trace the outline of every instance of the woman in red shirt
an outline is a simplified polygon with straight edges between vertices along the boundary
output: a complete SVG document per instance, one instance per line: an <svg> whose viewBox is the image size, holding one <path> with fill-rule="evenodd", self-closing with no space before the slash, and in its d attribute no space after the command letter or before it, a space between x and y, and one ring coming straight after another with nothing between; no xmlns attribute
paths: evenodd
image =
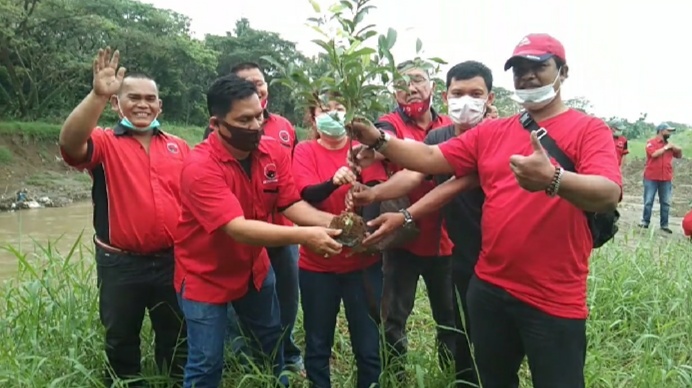
<svg viewBox="0 0 692 388"><path fill-rule="evenodd" d="M378 383L381 370L378 326L372 314L379 314L382 284L381 259L379 255L351 254L347 248L339 255L327 259L301 247L299 263L299 277L306 347L305 352L305 366L307 377L315 388L330 387L330 360L339 309L343 300L351 343L358 370L357 388L366 388ZM345 109L335 101L330 101L327 106L310 108L309 113L312 139L299 143L295 148L293 160L293 172L296 185L303 199L318 209L338 215L345 210L345 196L357 177L347 166L349 143L343 121ZM385 170L380 163L364 169L361 174L363 184L370 185L386 180ZM363 208L364 219L372 219L367 215L377 208Z"/></svg>

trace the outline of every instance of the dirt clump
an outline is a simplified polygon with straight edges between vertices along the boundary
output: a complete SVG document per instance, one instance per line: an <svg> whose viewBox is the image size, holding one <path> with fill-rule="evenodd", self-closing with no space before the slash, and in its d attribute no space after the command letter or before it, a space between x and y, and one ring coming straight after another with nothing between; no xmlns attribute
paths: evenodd
<svg viewBox="0 0 692 388"><path fill-rule="evenodd" d="M367 232L367 227L363 218L355 213L345 211L333 218L329 226L330 228L343 230L341 234L335 239L345 246L351 248L359 246L365 237Z"/></svg>

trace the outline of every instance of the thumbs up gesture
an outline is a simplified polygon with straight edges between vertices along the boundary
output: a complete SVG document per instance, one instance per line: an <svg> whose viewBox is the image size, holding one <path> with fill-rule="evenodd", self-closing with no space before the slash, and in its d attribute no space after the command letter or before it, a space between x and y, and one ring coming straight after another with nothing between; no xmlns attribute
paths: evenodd
<svg viewBox="0 0 692 388"><path fill-rule="evenodd" d="M530 136L533 152L529 156L519 155L512 155L510 158L510 166L519 185L524 189L531 192L542 191L548 188L552 182L555 172L555 167L551 162L549 156L540 143L535 131L532 131Z"/></svg>

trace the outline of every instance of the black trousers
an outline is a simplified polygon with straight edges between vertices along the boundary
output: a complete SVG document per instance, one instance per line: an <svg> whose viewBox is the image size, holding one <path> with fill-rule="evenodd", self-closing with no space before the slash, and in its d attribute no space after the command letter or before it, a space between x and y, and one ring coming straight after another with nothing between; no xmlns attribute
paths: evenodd
<svg viewBox="0 0 692 388"><path fill-rule="evenodd" d="M511 388L519 386L518 370L525 355L527 356L534 388L583 388L585 384L583 375L586 351L586 321L582 319L566 319L549 315L520 301L502 289L481 280L474 275L470 283L467 297L474 353L483 388Z"/></svg>
<svg viewBox="0 0 692 388"><path fill-rule="evenodd" d="M407 320L413 310L418 280L422 276L426 286L433 317L437 325L437 346L439 359L443 367L451 366L451 361L455 351L456 334L452 329L455 325L452 285L452 262L450 256L440 257L420 257L404 250L392 250L384 254L383 261L383 273L384 277L382 301L382 315L385 333L385 339L387 346L387 355L392 356L385 365L392 365L399 378L403 378L403 364L395 359L405 355L407 348L406 325Z"/></svg>
<svg viewBox="0 0 692 388"><path fill-rule="evenodd" d="M473 275L473 265L464 266L459 265L454 268L452 273L454 310L455 320L455 326L457 330L456 337L454 359L456 373L457 387L461 387L478 386L478 381L476 369L472 358L470 345L471 337L469 314L466 297L470 282Z"/></svg>
<svg viewBox="0 0 692 388"><path fill-rule="evenodd" d="M172 376L177 383L181 382L187 353L185 324L173 285L174 260L172 251L159 255L141 256L111 253L97 247L96 252L100 315L101 321L105 329L106 354L110 365L110 371L106 371L106 386L112 384L112 375L121 379L130 379L139 377L141 370L140 334L146 309L148 310L155 336L155 361L161 372ZM135 382L129 386L138 386Z"/></svg>

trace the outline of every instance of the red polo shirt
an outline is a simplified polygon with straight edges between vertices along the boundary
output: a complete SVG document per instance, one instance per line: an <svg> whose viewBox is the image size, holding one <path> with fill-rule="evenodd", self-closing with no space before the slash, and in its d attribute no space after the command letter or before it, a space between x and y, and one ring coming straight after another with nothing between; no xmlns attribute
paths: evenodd
<svg viewBox="0 0 692 388"><path fill-rule="evenodd" d="M402 248L416 255L424 257L445 256L451 255L453 245L447 234L444 219L439 211L427 216L420 220L416 220L416 224L420 230L418 237ZM423 129L398 109L381 117L376 124L377 127L395 134L397 138L414 141L423 142L428 132L433 129L453 124L449 116L439 115L433 111L433 120L428 128ZM418 187L410 192L408 196L411 203L416 202L435 187L434 181L426 180ZM402 169L398 166L387 163L392 173Z"/></svg>
<svg viewBox="0 0 692 388"><path fill-rule="evenodd" d="M291 123L285 118L279 115L271 113L265 110L264 135L272 138L276 140L292 154L297 143L297 139L295 130ZM295 224L289 220L279 212L275 212L270 215L269 221L277 225L291 226Z"/></svg>
<svg viewBox="0 0 692 388"><path fill-rule="evenodd" d="M681 158L683 153L670 150L666 151L661 155L655 158L651 156L654 152L666 146L667 143L660 137L655 137L647 141L646 148L646 163L644 173L644 178L653 181L672 181L673 177L673 169L672 162L673 158Z"/></svg>
<svg viewBox="0 0 692 388"><path fill-rule="evenodd" d="M337 170L345 165L349 149L347 145L337 150L328 149L320 145L317 140L303 141L296 147L293 160L293 173L297 188L300 193L307 187L320 184L332 179ZM347 256L351 253L349 249L345 249L338 255L327 259L301 246L300 253L299 267L308 271L332 273L346 273L369 267L380 259L379 255L368 255L354 254ZM339 215L345 209L345 198L352 185L341 185L325 200L313 206L328 213ZM364 169L361 174L364 183L376 181L382 182L388 178L381 163L376 163Z"/></svg>
<svg viewBox="0 0 692 388"><path fill-rule="evenodd" d="M60 148L61 154L67 164L81 171L87 170L93 179L92 196L94 211L93 223L96 236L101 242L122 250L143 254L159 252L173 247L173 235L175 231L179 214L180 197L179 193L180 175L184 158L189 154L189 147L184 140L159 130L155 130L148 151L123 127L118 125L112 129L95 128L88 141L88 159L84 162L76 162Z"/></svg>
<svg viewBox="0 0 692 388"><path fill-rule="evenodd" d="M586 303L588 263L592 247L592 239L584 212L560 196L552 198L542 192L530 193L519 186L509 164L511 155L529 155L533 152L529 132L524 129L516 116L486 122L438 146L458 177L477 172L486 197L482 214L482 249L475 271L479 278L504 289L516 298L549 314L562 318L584 319L588 314ZM621 175L612 141L612 133L602 120L572 109L540 123L574 164L579 174L603 176L622 186Z"/></svg>
<svg viewBox="0 0 692 388"><path fill-rule="evenodd" d="M614 141L618 157L619 165L622 165L622 162L625 155L629 154L627 137L623 136L614 136Z"/></svg>
<svg viewBox="0 0 692 388"><path fill-rule="evenodd" d="M239 299L247 293L251 276L254 287L259 290L267 275L270 264L265 248L239 243L219 229L237 217L265 221L276 208L285 208L300 200L290 169L289 153L275 140L265 136L260 142L259 149L250 155L250 177L246 174L241 163L224 148L216 133L212 133L208 138L193 149L184 164L181 179L181 198L182 210L175 240L175 252L176 262L174 284L179 293L184 282L184 297L190 300L207 303L225 303Z"/></svg>
<svg viewBox="0 0 692 388"><path fill-rule="evenodd" d="M692 236L692 211L691 211L687 213L683 219L682 224L682 228L685 236Z"/></svg>

